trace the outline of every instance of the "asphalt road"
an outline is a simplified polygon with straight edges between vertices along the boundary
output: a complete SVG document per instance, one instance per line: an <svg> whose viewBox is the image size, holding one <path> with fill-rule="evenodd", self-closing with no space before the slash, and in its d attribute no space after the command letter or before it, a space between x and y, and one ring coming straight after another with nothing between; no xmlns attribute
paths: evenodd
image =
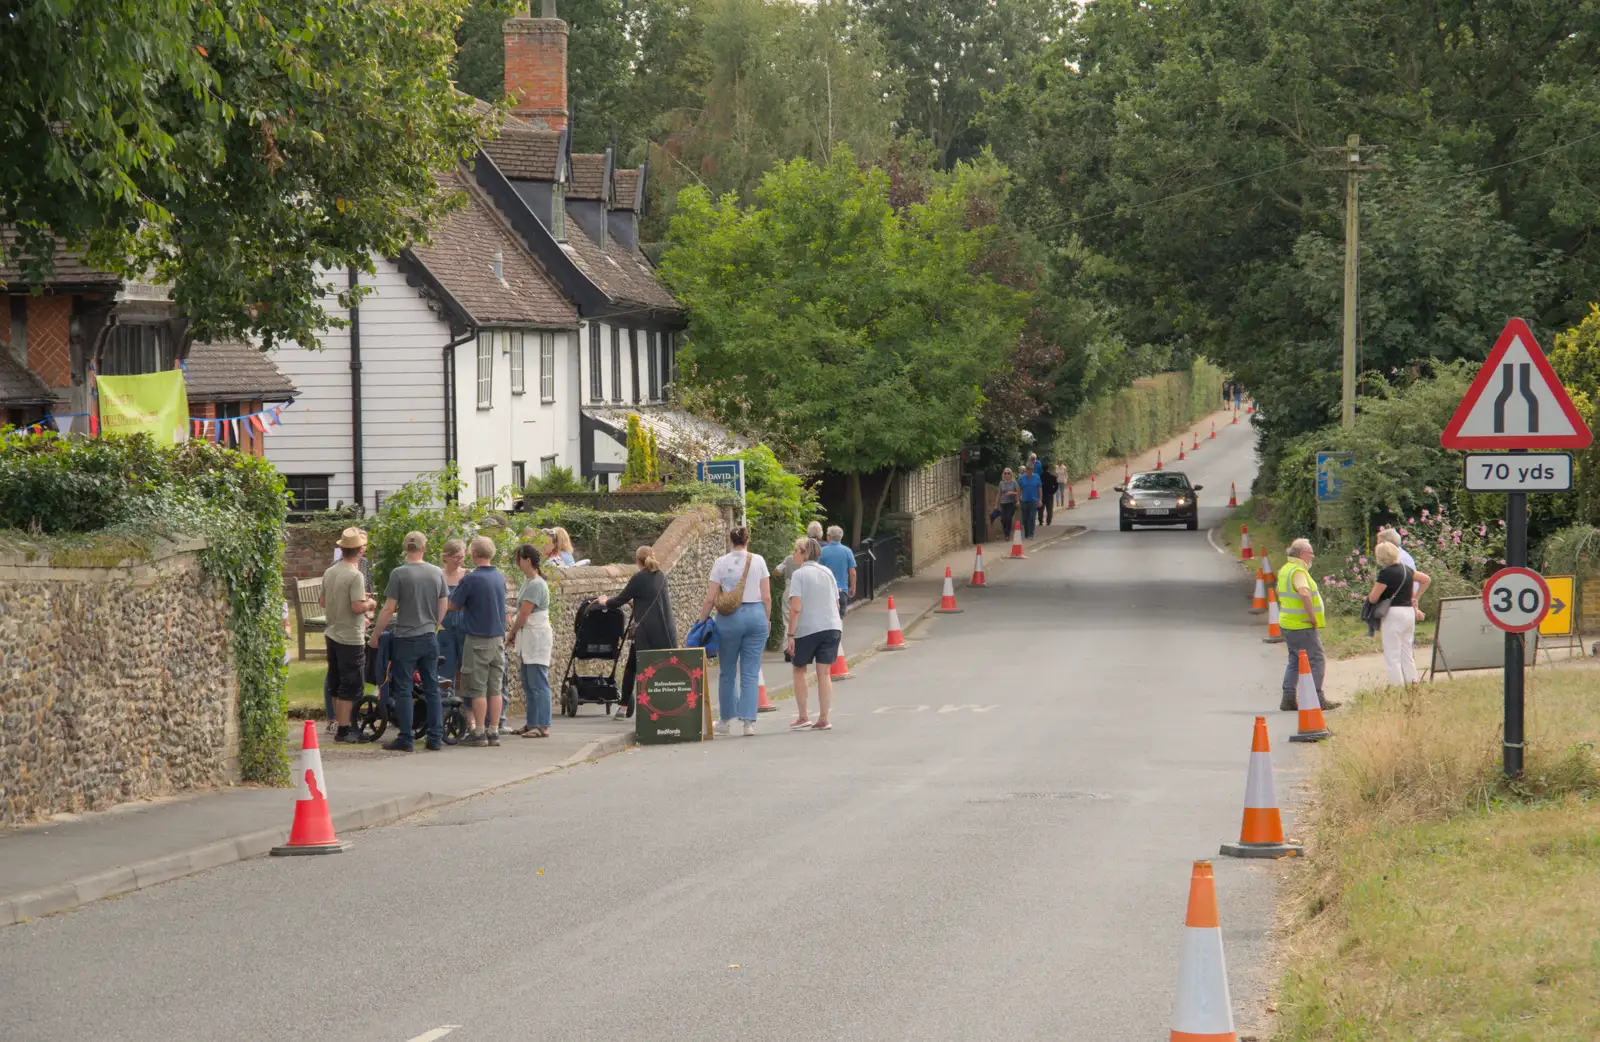
<svg viewBox="0 0 1600 1042"><path fill-rule="evenodd" d="M1252 715L1274 709L1280 652L1263 646L1235 567L1212 548L1203 529L1119 531L1106 500L1071 515L1094 530L1016 563L990 557L991 589L960 592L964 615L935 617L912 634L911 651L872 658L841 691L835 732L785 733L790 704L763 718L759 736L630 752L383 829L360 833L341 857L249 861L0 932L0 1038L15 1040L341 1039L379 1042L505 1040L1151 1040L1167 1031L1190 862L1237 835ZM1258 1007L1274 877L1288 866L1218 860L1218 885L1236 1007L1247 1022ZM1221 519L1230 479L1247 486L1253 453L1241 426L1181 465L1208 487L1202 528ZM1280 775L1295 764L1290 714L1271 716Z"/></svg>

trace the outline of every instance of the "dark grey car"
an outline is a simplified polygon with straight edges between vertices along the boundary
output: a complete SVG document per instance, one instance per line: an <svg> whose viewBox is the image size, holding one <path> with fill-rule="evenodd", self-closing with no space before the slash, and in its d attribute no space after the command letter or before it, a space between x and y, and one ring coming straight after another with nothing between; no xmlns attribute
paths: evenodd
<svg viewBox="0 0 1600 1042"><path fill-rule="evenodd" d="M1198 528L1198 494L1203 486L1191 484L1185 473L1165 470L1134 473L1126 485L1115 486L1121 494L1119 505L1120 530L1130 532L1135 525L1166 525L1183 524L1191 531Z"/></svg>

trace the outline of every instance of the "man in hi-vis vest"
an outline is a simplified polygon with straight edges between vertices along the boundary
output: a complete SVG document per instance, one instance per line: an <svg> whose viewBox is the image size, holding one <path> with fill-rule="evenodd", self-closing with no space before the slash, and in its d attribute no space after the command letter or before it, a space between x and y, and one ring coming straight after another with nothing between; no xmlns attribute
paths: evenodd
<svg viewBox="0 0 1600 1042"><path fill-rule="evenodd" d="M1304 537L1293 541L1287 549L1287 562L1278 570L1276 588L1280 617L1280 625L1288 655L1280 705L1280 711L1293 711L1298 708L1296 695L1299 652L1306 652L1318 697L1324 710L1336 709L1339 703L1328 701L1323 694L1325 659L1320 637L1325 624L1324 604L1318 586L1308 570L1315 556L1311 543Z"/></svg>

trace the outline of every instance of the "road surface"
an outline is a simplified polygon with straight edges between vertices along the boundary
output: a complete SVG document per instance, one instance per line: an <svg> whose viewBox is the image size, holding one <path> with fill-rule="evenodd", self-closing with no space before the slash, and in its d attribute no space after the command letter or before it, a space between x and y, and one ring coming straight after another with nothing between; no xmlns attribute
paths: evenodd
<svg viewBox="0 0 1600 1042"><path fill-rule="evenodd" d="M355 837L341 857L250 861L0 932L0 1037L22 1040L332 1039L347 1040L729 1040L1154 1040L1167 1031L1190 862L1237 835L1253 714L1270 712L1280 776L1295 766L1291 715L1274 713L1281 651L1264 646L1237 568L1210 546L1205 528L1222 520L1230 479L1247 488L1255 462L1242 425L1179 465L1206 486L1201 530L1115 531L1114 493L1069 515L1092 531L1036 552L1026 564L989 558L990 590L960 592L963 615L934 618L913 632L910 652L872 658L841 691L834 733L786 733L791 703L762 719L759 736L631 752ZM1219 896L1236 1005L1246 1022L1259 1010L1274 877L1289 866L1218 861ZM852 617L853 625L878 625L875 609Z"/></svg>

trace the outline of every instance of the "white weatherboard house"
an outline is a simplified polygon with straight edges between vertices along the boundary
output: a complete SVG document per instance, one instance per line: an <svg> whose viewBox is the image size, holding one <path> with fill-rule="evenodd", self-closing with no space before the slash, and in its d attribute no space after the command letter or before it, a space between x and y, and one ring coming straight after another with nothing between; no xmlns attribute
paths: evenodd
<svg viewBox="0 0 1600 1042"><path fill-rule="evenodd" d="M668 449L687 442L697 423L665 406L684 314L639 249L638 231L645 198L647 169L616 170L613 152L574 155L570 150L566 102L566 23L554 17L553 0L545 0L544 18L519 15L506 22L506 87L516 104L498 137L485 143L470 165L444 179L446 189L466 192L467 206L444 220L430 242L375 261L377 275L359 277L372 290L349 315L350 327L329 330L319 352L292 345L277 351L273 359L301 393L267 443L267 456L284 474L301 510L359 502L370 513L400 484L454 461L466 482L465 502L564 466L595 482L613 486L625 463L624 429L628 412L642 413Z"/></svg>

